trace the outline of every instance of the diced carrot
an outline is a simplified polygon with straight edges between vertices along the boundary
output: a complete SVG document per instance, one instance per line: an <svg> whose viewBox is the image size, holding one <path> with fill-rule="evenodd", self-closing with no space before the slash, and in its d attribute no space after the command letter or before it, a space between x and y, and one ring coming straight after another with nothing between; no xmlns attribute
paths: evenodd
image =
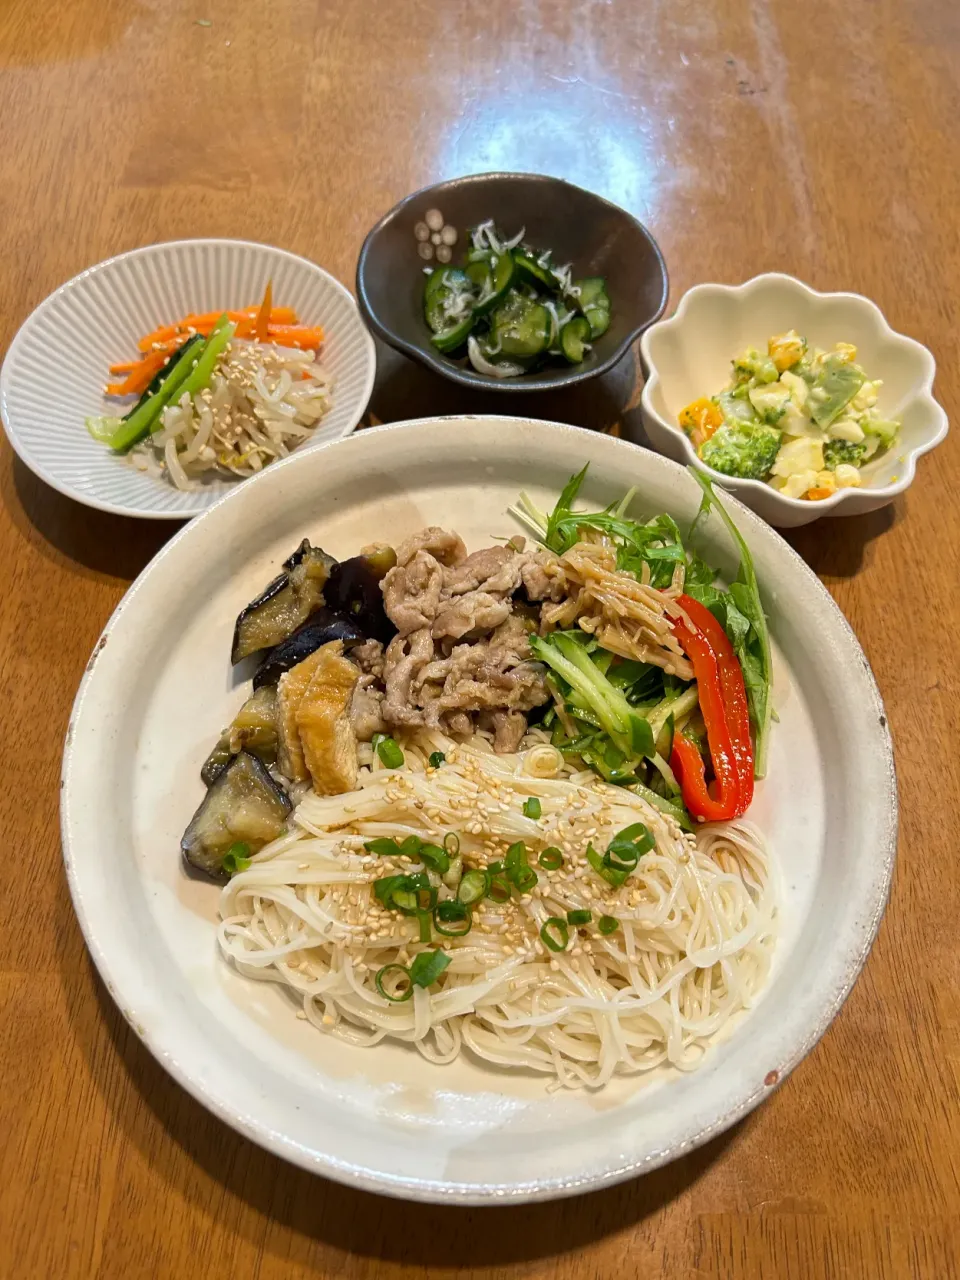
<svg viewBox="0 0 960 1280"><path fill-rule="evenodd" d="M804 499L813 501L822 500L832 496L834 491L826 488L812 488L805 493Z"/></svg>
<svg viewBox="0 0 960 1280"><path fill-rule="evenodd" d="M721 410L709 398L703 397L687 405L678 415L679 424L690 436L697 449L722 425L723 417Z"/></svg>
<svg viewBox="0 0 960 1280"><path fill-rule="evenodd" d="M268 328L271 319L272 301L272 280L268 280L260 307L257 314L255 324L255 332L257 340L261 342L266 341L268 334Z"/></svg>

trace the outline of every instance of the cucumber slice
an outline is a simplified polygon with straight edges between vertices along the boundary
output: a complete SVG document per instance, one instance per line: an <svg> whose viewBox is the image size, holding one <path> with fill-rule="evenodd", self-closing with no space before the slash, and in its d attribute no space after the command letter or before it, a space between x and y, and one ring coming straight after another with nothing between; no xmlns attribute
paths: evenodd
<svg viewBox="0 0 960 1280"><path fill-rule="evenodd" d="M481 294L476 305L476 314L480 316L485 315L494 310L507 294L513 280L515 268L513 257L508 251L491 260L489 267L491 276L490 287L492 291L485 296Z"/></svg>
<svg viewBox="0 0 960 1280"><path fill-rule="evenodd" d="M547 349L551 332L551 318L546 306L526 298L513 291L501 307L491 314L491 327L494 347L507 356L526 359L539 355Z"/></svg>
<svg viewBox="0 0 960 1280"><path fill-rule="evenodd" d="M440 333L451 327L451 318L449 304L450 299L458 295L472 295L472 283L464 271L458 268L444 267L433 272L427 281L424 298L424 315L430 329L435 333Z"/></svg>
<svg viewBox="0 0 960 1280"><path fill-rule="evenodd" d="M454 351L465 343L474 326L475 315L471 314L458 324L440 332L434 334L431 341L440 351L448 354Z"/></svg>
<svg viewBox="0 0 960 1280"><path fill-rule="evenodd" d="M555 275L549 268L541 266L537 260L526 254L516 252L513 254L518 277L547 289L552 292L556 292L558 287Z"/></svg>
<svg viewBox="0 0 960 1280"><path fill-rule="evenodd" d="M582 363L585 355L584 345L591 335L591 328L588 320L580 315L568 321L561 330L560 341L562 353L569 363L574 364Z"/></svg>
<svg viewBox="0 0 960 1280"><path fill-rule="evenodd" d="M574 281L574 295L581 310L585 311L588 306L599 305L610 311L610 300L605 287L604 277L589 277Z"/></svg>
<svg viewBox="0 0 960 1280"><path fill-rule="evenodd" d="M584 309L584 316L589 326L591 338L596 339L606 332L610 324L610 312L609 307L604 308L597 305L590 305Z"/></svg>

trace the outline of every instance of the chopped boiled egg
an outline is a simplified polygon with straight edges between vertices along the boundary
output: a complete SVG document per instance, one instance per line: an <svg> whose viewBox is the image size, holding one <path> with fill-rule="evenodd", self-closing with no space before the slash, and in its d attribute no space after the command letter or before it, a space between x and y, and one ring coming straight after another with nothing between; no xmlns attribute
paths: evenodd
<svg viewBox="0 0 960 1280"><path fill-rule="evenodd" d="M862 479L860 471L858 468L849 464L844 463L839 465L835 468L834 475L837 488L854 487L860 487L862 484Z"/></svg>
<svg viewBox="0 0 960 1280"><path fill-rule="evenodd" d="M785 478L809 472L814 473L814 482L818 473L824 469L823 445L821 441L810 437L800 437L786 442L779 451L772 469L774 476Z"/></svg>

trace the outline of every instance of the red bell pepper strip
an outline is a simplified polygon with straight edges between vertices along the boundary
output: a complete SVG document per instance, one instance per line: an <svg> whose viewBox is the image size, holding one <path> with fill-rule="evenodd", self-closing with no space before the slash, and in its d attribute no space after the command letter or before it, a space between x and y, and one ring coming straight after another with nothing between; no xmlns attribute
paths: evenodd
<svg viewBox="0 0 960 1280"><path fill-rule="evenodd" d="M693 815L704 820L719 821L741 816L749 806L753 793L753 754L749 731L749 716L742 671L733 649L722 627L705 607L685 594L677 601L689 618L674 619L674 631L693 666L716 781L708 788L705 778L705 766L696 745L681 733L676 735L671 756L671 766L678 777L685 804Z"/></svg>

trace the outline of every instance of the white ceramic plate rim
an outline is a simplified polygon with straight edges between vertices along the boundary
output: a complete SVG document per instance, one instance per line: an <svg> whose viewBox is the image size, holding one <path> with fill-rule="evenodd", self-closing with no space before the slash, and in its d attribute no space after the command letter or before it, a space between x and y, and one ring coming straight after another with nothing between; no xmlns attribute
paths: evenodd
<svg viewBox="0 0 960 1280"><path fill-rule="evenodd" d="M675 1141L638 1159L617 1160L598 1174L463 1186L440 1179L395 1176L327 1157L323 1152L307 1149L291 1134L274 1130L258 1118L226 1103L192 1062L181 1058L176 1036L152 1033L148 1039L127 1011L136 1008L139 994L128 978L122 946L118 951L111 938L111 922L84 893L84 868L76 856L81 834L73 826L75 742L97 676L95 659L123 614L137 606L155 568L206 521L214 521L225 504L238 501L251 482L264 487L285 468L301 465L305 455L294 455L222 498L201 517L180 531L141 573L108 621L81 682L68 727L63 760L61 814L65 868L74 906L92 956L114 1000L164 1068L202 1104L237 1131L290 1162L355 1187L412 1200L462 1204L517 1203L551 1199L600 1188L652 1170L705 1143L740 1119L773 1091L767 1084L742 1094L743 1085L732 1080L723 1090L727 1101L706 1124L679 1125ZM888 899L896 847L898 806L891 739L879 691L852 629L817 577L778 534L728 494L724 500L746 537L773 538L819 594L836 627L834 657L843 650L843 666L857 678L866 720L876 725L870 748L882 762L883 783L879 793L869 798L875 861L858 869L856 897L848 902L832 955L827 955L816 982L821 993L813 1010L791 1029L777 1029L778 1085L815 1045L843 1005L868 955ZM390 424L350 440L332 442L312 450L366 448L366 441L401 432L471 420L502 424L527 420L479 415L460 415ZM623 451L625 470L636 465L638 452L650 464L682 472L677 463L606 436L606 447ZM540 422L551 431L582 438L581 428ZM784 1023L797 1022L799 1015L784 1015Z"/></svg>
<svg viewBox="0 0 960 1280"><path fill-rule="evenodd" d="M38 317L59 298L88 278L120 262L188 246L228 246L259 250L267 250L323 276L357 314L358 328L368 355L367 369L356 415L338 438L342 439L352 434L366 410L372 393L376 372L375 345L372 336L363 321L353 295L342 283L318 264L301 256L267 243L227 238L204 237L161 242L139 247L114 255L87 268L62 284L39 303L21 325L9 346L0 369L0 404L5 404L9 394L10 370L14 365L19 346ZM29 469L53 489L71 499L91 508L135 518L184 520L200 514L217 504L199 500L194 508L187 506L172 512L147 510L79 492L61 480L26 448L20 434L4 421L5 432L15 452Z"/></svg>
<svg viewBox="0 0 960 1280"><path fill-rule="evenodd" d="M771 272L759 275L737 286L706 282L694 286L683 295L675 313L667 319L657 322L644 332L641 339L641 355L648 374L641 396L644 411L679 439L689 463L724 487L770 495L784 507L809 514L810 503L779 492L763 481L725 475L704 464L697 455L686 433L665 419L652 405L653 392L659 386L659 374L649 346L658 332L681 325L693 298L708 294L749 296L750 291L769 282L778 282L815 299L828 302L834 299L853 301L873 313L884 335L915 351L924 365L923 377L916 389L916 396L928 399L934 407L939 423L937 431L929 440L906 451L903 473L895 482L882 486L871 486L869 494L887 502L906 490L915 479L917 459L937 447L946 436L949 424L946 413L932 394L937 367L933 354L918 341L893 329L876 303L863 295L848 291L820 292L788 274ZM830 497L816 503L818 516L831 513L847 499L867 490L852 488L838 490Z"/></svg>

